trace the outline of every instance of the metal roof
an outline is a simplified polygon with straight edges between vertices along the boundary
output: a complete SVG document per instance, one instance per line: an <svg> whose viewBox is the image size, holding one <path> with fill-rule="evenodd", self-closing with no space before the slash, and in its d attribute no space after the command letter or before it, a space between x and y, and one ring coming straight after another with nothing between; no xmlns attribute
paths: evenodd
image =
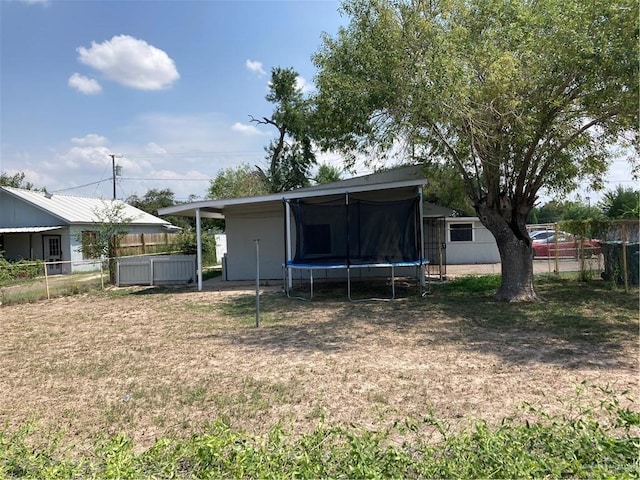
<svg viewBox="0 0 640 480"><path fill-rule="evenodd" d="M279 202L287 200L323 197L348 193L356 193L398 189L423 185L427 183L420 166L411 165L360 177L356 177L338 182L299 189L291 191L261 196L210 200L172 206L159 209L159 215L195 216L198 209L202 217L211 218L224 218L224 210L229 207L245 205L255 205Z"/></svg>
<svg viewBox="0 0 640 480"><path fill-rule="evenodd" d="M168 222L118 200L107 200L96 198L56 194L49 194L39 191L19 189L10 187L0 187L1 190L34 206L69 224L101 223L105 219L100 217L100 213L115 205L122 205L121 217L130 220L129 224L138 225L144 224L161 225L170 224Z"/></svg>
<svg viewBox="0 0 640 480"><path fill-rule="evenodd" d="M3 227L5 228L0 227L0 234L19 233L39 233L47 231L56 230L65 227L63 226L48 226L46 227Z"/></svg>

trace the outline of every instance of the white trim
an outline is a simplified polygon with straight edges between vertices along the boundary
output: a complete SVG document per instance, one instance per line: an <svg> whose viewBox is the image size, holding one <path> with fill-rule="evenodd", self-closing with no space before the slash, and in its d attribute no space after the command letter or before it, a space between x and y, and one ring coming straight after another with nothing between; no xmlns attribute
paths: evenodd
<svg viewBox="0 0 640 480"><path fill-rule="evenodd" d="M466 221L456 221L447 222L447 234L448 232L447 239L448 243L454 243L475 242L475 226L474 221L470 220ZM470 225L471 232L472 236L471 240L452 240L451 235L452 230L451 227L453 225Z"/></svg>

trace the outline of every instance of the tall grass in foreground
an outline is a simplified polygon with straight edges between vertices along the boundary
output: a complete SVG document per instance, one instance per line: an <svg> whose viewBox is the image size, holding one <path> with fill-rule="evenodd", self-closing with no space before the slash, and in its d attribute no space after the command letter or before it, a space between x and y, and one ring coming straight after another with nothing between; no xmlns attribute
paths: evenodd
<svg viewBox="0 0 640 480"><path fill-rule="evenodd" d="M46 445L33 445L33 426L27 425L14 432L0 431L0 478L67 478L133 479L146 478L457 478L640 478L640 436L640 413L622 405L612 392L602 389L606 396L597 409L576 403L575 414L554 417L531 408L535 420L519 424L506 420L498 427L492 428L482 421L467 430L449 436L447 427L431 416L398 424L383 433L363 429L320 425L312 433L296 437L277 424L263 438L230 429L223 421L208 425L204 432L185 439L161 438L147 451L136 453L133 442L121 434L99 440L92 452L81 458L69 456L53 439ZM421 431L435 428L444 440L435 444L422 440Z"/></svg>

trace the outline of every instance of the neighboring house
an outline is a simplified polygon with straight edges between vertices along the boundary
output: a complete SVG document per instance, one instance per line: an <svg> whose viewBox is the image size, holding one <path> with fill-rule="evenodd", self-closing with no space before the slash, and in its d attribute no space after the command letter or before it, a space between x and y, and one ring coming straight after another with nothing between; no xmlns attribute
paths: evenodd
<svg viewBox="0 0 640 480"><path fill-rule="evenodd" d="M479 217L445 217L446 245L446 264L454 265L467 264L487 264L500 262L500 256L494 236L491 233L480 221Z"/></svg>
<svg viewBox="0 0 640 480"><path fill-rule="evenodd" d="M118 200L110 200L54 194L8 187L0 187L0 251L4 251L5 258L11 261L23 259L33 259L66 262L49 266L48 273L70 273L96 269L95 264L87 263L88 255L82 252L82 238L92 235L99 230L98 224L106 211L116 205L120 205L119 217L127 220L123 229L130 233L163 233L172 227L170 223Z"/></svg>

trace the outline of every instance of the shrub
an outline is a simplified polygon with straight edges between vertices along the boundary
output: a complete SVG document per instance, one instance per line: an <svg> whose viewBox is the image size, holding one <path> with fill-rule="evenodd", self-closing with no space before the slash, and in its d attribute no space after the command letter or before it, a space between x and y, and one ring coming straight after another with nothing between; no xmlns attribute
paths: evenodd
<svg viewBox="0 0 640 480"><path fill-rule="evenodd" d="M0 282L7 282L26 279L32 279L42 275L43 273L43 262L39 260L22 260L15 262L11 262L5 259L0 251Z"/></svg>
<svg viewBox="0 0 640 480"><path fill-rule="evenodd" d="M174 241L172 245L172 249L186 255L196 255L197 251L197 237L195 233L187 231L179 234ZM214 265L216 261L215 239L213 235L203 232L201 236L202 248L202 260L204 265Z"/></svg>

